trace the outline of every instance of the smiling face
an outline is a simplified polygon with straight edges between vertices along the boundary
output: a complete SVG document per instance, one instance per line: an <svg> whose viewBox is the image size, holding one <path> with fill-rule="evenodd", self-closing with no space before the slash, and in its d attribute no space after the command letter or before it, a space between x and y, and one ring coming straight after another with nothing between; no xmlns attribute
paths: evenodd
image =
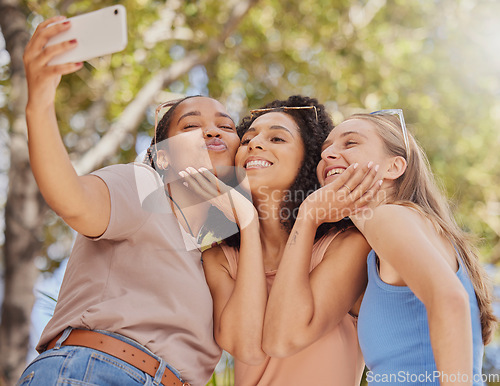
<svg viewBox="0 0 500 386"><path fill-rule="evenodd" d="M322 186L331 182L348 167L352 164L357 163L361 165L366 165L371 161L376 165L380 165L380 171L389 170L393 157L387 154L383 140L379 136L373 123L362 119L350 119L345 121L333 129L323 144L322 158L317 167L317 176Z"/></svg>
<svg viewBox="0 0 500 386"><path fill-rule="evenodd" d="M239 144L239 138L236 132L235 124L221 103L213 99L205 97L194 97L181 102L176 108L171 118L166 146L162 146L165 150L159 150L159 159L165 156L174 174L190 166L197 168L204 167L210 170L219 171L218 176L223 177L227 174L232 173L235 155Z"/></svg>
<svg viewBox="0 0 500 386"><path fill-rule="evenodd" d="M250 127L243 136L237 153L235 163L237 167L245 168L252 192L256 192L260 188L283 191L289 188L294 182L301 167L304 157L304 145L300 133L299 128L294 120L290 115L280 112L271 112L262 115L254 120Z"/></svg>

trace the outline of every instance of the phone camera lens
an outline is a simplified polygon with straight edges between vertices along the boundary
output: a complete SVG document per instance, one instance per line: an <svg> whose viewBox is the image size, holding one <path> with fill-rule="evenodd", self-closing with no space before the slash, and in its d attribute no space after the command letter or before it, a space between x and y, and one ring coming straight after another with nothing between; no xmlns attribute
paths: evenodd
<svg viewBox="0 0 500 386"><path fill-rule="evenodd" d="M114 10L114 14L117 15L118 14L118 10Z"/></svg>

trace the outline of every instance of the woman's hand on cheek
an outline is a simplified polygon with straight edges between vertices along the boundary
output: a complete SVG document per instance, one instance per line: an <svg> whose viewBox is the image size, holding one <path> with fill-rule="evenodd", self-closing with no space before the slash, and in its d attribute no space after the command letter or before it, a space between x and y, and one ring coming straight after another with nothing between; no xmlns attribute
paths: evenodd
<svg viewBox="0 0 500 386"><path fill-rule="evenodd" d="M205 168L195 169L191 167L178 173L184 180L187 187L216 207L230 220L234 222L242 229L248 226L253 220L258 218L256 210L251 201L233 188L225 184L221 181L213 174Z"/></svg>
<svg viewBox="0 0 500 386"><path fill-rule="evenodd" d="M351 165L341 174L335 177L333 181L324 186L308 196L306 200L301 204L299 217L305 218L304 216L316 226L326 222L336 222L346 217L352 216L366 208L374 199L381 186L381 181L377 181L377 176L378 166L374 166L372 162L360 168L358 164Z"/></svg>

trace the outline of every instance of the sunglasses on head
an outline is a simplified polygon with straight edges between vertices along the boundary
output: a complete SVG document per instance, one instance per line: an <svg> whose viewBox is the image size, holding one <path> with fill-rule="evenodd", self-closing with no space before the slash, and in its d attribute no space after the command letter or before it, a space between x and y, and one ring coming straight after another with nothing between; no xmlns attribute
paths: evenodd
<svg viewBox="0 0 500 386"><path fill-rule="evenodd" d="M282 106L278 106L280 107L269 108L255 109L250 111L251 117L256 117L256 116L270 112L276 112L290 110L298 110L311 109L314 111L316 122L318 122L318 117L317 108L314 106L300 106L294 107Z"/></svg>
<svg viewBox="0 0 500 386"><path fill-rule="evenodd" d="M405 146L407 157L407 161L408 161L410 154L410 149L408 135L404 117L402 109L383 109L385 110L380 110L370 113L372 115L383 115L385 114L390 115L394 115L398 116L400 123L402 131Z"/></svg>

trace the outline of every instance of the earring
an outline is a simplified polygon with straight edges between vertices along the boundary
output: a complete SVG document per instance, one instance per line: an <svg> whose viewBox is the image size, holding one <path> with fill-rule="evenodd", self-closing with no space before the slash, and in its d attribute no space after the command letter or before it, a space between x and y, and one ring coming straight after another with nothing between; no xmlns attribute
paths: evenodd
<svg viewBox="0 0 500 386"><path fill-rule="evenodd" d="M159 169L166 170L169 166L169 162L167 160L163 159L160 160L159 159L157 163L159 168Z"/></svg>

